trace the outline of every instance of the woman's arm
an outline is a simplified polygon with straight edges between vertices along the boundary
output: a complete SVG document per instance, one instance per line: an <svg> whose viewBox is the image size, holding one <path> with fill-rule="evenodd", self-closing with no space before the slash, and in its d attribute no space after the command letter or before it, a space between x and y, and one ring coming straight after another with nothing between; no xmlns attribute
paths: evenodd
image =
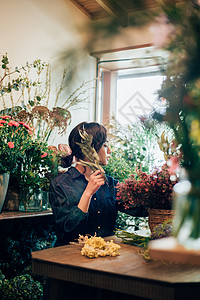
<svg viewBox="0 0 200 300"><path fill-rule="evenodd" d="M86 188L82 195L78 204L78 208L79 208L85 213L89 212L88 211L92 195L96 193L96 192L100 187L102 185L105 183L104 179L100 171L98 170L91 174Z"/></svg>

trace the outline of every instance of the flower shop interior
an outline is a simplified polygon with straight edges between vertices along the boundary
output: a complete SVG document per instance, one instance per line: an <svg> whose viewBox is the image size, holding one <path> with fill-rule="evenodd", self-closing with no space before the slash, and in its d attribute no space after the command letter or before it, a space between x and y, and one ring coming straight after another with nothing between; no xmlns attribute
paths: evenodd
<svg viewBox="0 0 200 300"><path fill-rule="evenodd" d="M75 299L84 294L88 299L185 300L200 299L200 100L200 0L194 0L46 0L8 0L1 0L0 101L0 300L25 299ZM116 203L122 210L117 212L115 231L113 236L81 235L77 240L62 246L56 246L57 235L55 225L55 218L49 199L49 190L51 181L69 170L62 162L67 155L69 134L75 126L82 122L96 122L106 126L110 152L108 163L101 167L95 166L98 171L116 179ZM127 213L140 206L144 207L146 214L142 217ZM93 155L86 156L91 164L95 162Z"/></svg>

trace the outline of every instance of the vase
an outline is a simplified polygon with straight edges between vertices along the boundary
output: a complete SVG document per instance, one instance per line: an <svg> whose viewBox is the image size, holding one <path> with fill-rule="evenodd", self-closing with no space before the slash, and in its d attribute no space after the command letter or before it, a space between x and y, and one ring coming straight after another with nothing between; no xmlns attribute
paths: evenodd
<svg viewBox="0 0 200 300"><path fill-rule="evenodd" d="M172 222L174 215L174 210L160 209L149 209L148 212L149 213L148 220L149 227L152 233L154 229L154 228L160 224L163 224L165 222Z"/></svg>
<svg viewBox="0 0 200 300"><path fill-rule="evenodd" d="M43 210L42 203L42 199L41 192L40 188L34 191L33 190L27 187L25 188L20 190L19 199L20 200L19 211L30 212L40 211Z"/></svg>
<svg viewBox="0 0 200 300"><path fill-rule="evenodd" d="M7 192L4 203L2 210L3 211L18 211L19 209L19 193L17 189L11 183L11 176L10 179L8 186Z"/></svg>
<svg viewBox="0 0 200 300"><path fill-rule="evenodd" d="M174 186L175 198L175 213L173 227L173 234L176 238L178 243L188 249L196 250L200 250L200 189L199 185L192 183L187 179L181 181Z"/></svg>
<svg viewBox="0 0 200 300"><path fill-rule="evenodd" d="M0 214L2 211L3 206L6 196L8 187L9 179L10 175L7 173L3 173L5 174L0 174Z"/></svg>
<svg viewBox="0 0 200 300"><path fill-rule="evenodd" d="M41 190L42 204L43 211L44 210L51 210L51 206L49 200L49 191Z"/></svg>

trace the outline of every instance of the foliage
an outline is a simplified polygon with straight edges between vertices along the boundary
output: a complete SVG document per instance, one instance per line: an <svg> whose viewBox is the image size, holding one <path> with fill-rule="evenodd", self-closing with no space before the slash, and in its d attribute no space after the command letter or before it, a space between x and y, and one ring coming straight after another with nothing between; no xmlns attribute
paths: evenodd
<svg viewBox="0 0 200 300"><path fill-rule="evenodd" d="M105 171L106 174L113 177L120 182L121 182L128 178L132 174L133 170L124 157L124 154L122 150L121 152L119 148L117 151L114 147L111 147L112 151L110 158L107 165L103 167Z"/></svg>
<svg viewBox="0 0 200 300"><path fill-rule="evenodd" d="M33 136L33 130L26 124L21 122L19 123L17 122L9 116L1 116L0 119L0 173L7 173L5 172L14 173L17 167L17 163L30 143L31 143Z"/></svg>
<svg viewBox="0 0 200 300"><path fill-rule="evenodd" d="M29 273L31 272L28 270L31 263L31 251L37 251L52 247L53 247L56 238L55 233L54 226L41 224L37 225L33 225L27 224L24 228L23 225L20 226L9 235L1 239L1 245L3 246L0 250L0 268L3 274L9 279L20 274L24 273L24 270Z"/></svg>
<svg viewBox="0 0 200 300"><path fill-rule="evenodd" d="M42 289L42 285L39 281L35 281L29 274L24 274L26 275L20 275L10 280L5 279L3 280L1 286L0 284L0 289L1 299L4 300L11 300L15 299L24 300L40 299L42 295L43 290Z"/></svg>
<svg viewBox="0 0 200 300"><path fill-rule="evenodd" d="M138 169L136 171L137 177L133 175L122 183L118 183L117 188L118 192L117 193L117 201L123 203L124 207L127 208L141 206L148 208L172 209L173 191L173 187L176 181L172 182L170 178L170 174L168 168L165 163L160 171L158 170L153 171L150 175L147 174Z"/></svg>
<svg viewBox="0 0 200 300"><path fill-rule="evenodd" d="M165 124L161 124L150 116L145 117L138 118L138 122L131 125L123 126L117 122L115 120L108 125L110 142L111 142L113 146L114 152L116 152L116 156L121 157L124 162L126 162L125 166L129 166L127 174L130 172L134 173L134 169L138 167L143 171L148 173L156 166L161 167L164 161L163 154L160 150L157 143L160 136L164 130L171 141L173 136L171 130Z"/></svg>
<svg viewBox="0 0 200 300"><path fill-rule="evenodd" d="M11 70L7 54L4 55L2 55L2 66L3 74L0 78L0 86L1 92L0 97L2 101L3 107L1 114L10 114L15 117L16 120L28 123L30 126L35 128L35 133L38 139L42 141L48 141L50 137L54 137L57 133L61 135L65 133L71 121L71 114L69 110L72 107L85 100L84 95L86 91L82 88L88 83L84 83L78 88L66 99L64 99L65 81L66 81L67 73L64 69L59 87L52 86L51 69L50 63L42 62L40 58L20 68L16 67L14 71ZM6 104L10 100L10 107ZM16 79L16 73L18 76Z"/></svg>
<svg viewBox="0 0 200 300"><path fill-rule="evenodd" d="M165 27L174 26L174 33L167 40L163 46L170 51L170 60L165 71L165 79L158 93L160 103L163 99L167 104L166 112L162 115L156 114L161 121L167 121L171 128L173 129L176 141L180 149L181 157L181 164L184 168L184 172L186 175L184 179L188 179L187 184L191 187L185 192L186 181L184 185L184 190L180 191L181 182L177 187L175 213L173 228L173 233L177 238L178 242L191 249L200 249L199 241L200 237L200 165L200 103L199 99L200 81L200 59L199 55L200 45L200 1L186 1L183 7L174 6L172 10L174 18L172 18L167 11L165 17L168 21ZM178 174L180 168L174 159L175 164L174 169L178 166L177 171Z"/></svg>
<svg viewBox="0 0 200 300"><path fill-rule="evenodd" d="M31 271L31 252L53 247L55 242L56 237L54 227L53 225L45 224L29 224L24 228L24 224L20 224L10 235L1 238L0 259L0 299L41 299L43 291L43 286L45 282L45 278L33 275Z"/></svg>
<svg viewBox="0 0 200 300"><path fill-rule="evenodd" d="M16 171L12 173L12 178L17 191L19 191L20 196L20 200L24 205L26 209L32 195L40 189L47 190L49 189L50 180L58 175L58 161L51 153L48 149L47 145L37 140L34 141L31 141L17 161L17 166Z"/></svg>
<svg viewBox="0 0 200 300"><path fill-rule="evenodd" d="M123 242L131 245L139 247L144 247L145 249L149 240L149 237L142 236L137 234L138 233L133 232L129 232L125 230L117 230L115 234L122 239Z"/></svg>
<svg viewBox="0 0 200 300"><path fill-rule="evenodd" d="M182 165L186 168L190 180L193 182L200 177L200 157L199 153L200 147L198 136L199 136L199 128L200 110L198 92L199 94L199 80L200 74L199 69L200 61L199 57L200 39L199 35L200 29L200 11L198 3L195 4L193 1L188 1L182 9L174 6L172 11L176 18L171 18L167 13L166 16L174 27L174 34L168 43L167 42L164 47L170 51L170 60L165 72L165 79L158 93L159 99L161 101L165 100L167 104L166 114L158 117L163 121L167 121L173 130L178 146L179 144L182 155Z"/></svg>
<svg viewBox="0 0 200 300"><path fill-rule="evenodd" d="M23 203L26 207L27 202L30 197L37 189L42 188L48 190L50 180L58 174L58 163L56 158L50 154L52 151L48 150L46 143L42 142L34 137L33 131L28 125L23 122L17 122L10 117L12 116L1 116L0 121L0 173L10 172L11 176L11 180L15 183L16 190L21 191ZM24 196L23 191L26 191L28 194Z"/></svg>
<svg viewBox="0 0 200 300"><path fill-rule="evenodd" d="M122 242L138 247L145 248L143 249L148 249L148 244L150 240L160 239L163 238L168 237L172 235L172 226L171 222L168 222L166 221L162 224L160 224L154 227L154 229L149 236L143 236L139 235L135 232L130 232L126 230L118 230L114 233L123 240L122 241Z"/></svg>

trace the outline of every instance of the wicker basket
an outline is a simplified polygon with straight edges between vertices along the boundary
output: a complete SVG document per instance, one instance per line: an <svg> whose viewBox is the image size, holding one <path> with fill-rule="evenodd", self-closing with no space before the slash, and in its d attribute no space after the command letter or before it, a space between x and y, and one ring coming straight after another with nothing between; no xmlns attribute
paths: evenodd
<svg viewBox="0 0 200 300"><path fill-rule="evenodd" d="M174 216L174 210L158 209L149 209L149 214L148 221L149 227L151 231L152 232L155 226L159 225L160 224L164 224L162 223L168 220L172 220Z"/></svg>

